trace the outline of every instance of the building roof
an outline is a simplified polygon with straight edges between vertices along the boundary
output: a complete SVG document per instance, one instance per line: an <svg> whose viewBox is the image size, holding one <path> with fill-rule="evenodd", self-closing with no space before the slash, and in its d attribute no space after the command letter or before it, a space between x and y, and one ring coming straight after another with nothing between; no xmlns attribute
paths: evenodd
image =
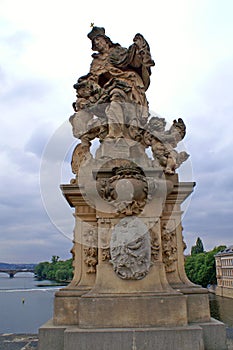
<svg viewBox="0 0 233 350"><path fill-rule="evenodd" d="M230 246L226 248L222 251L218 252L215 256L220 256L229 255L233 255L233 245Z"/></svg>

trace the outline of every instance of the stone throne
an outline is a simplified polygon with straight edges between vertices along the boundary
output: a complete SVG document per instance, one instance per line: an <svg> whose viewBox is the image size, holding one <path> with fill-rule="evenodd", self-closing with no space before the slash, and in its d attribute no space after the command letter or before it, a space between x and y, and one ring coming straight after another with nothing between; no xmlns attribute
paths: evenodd
<svg viewBox="0 0 233 350"><path fill-rule="evenodd" d="M183 253L185 246L183 239L181 218L182 214L181 205L192 192L195 184L191 182L180 182L176 170L189 156L185 151L179 152L175 149L185 136L186 128L182 119L174 120L172 125L168 127L165 119L150 112L145 93L150 83L151 68L154 64L148 43L141 34L136 34L130 47L125 49L105 35L105 28L93 27L88 36L92 43L93 55L89 73L79 78L74 86L78 99L73 103L74 113L70 118L74 136L80 140L73 152L71 166L75 175L70 184L61 185L62 192L70 206L74 208L75 225L72 251L74 271L73 279L69 285L56 293L54 303L54 314L53 319L40 328L39 350L83 350L94 348L98 350L181 349L225 349L225 329L223 324L210 318L208 295L207 290L190 282L185 274ZM95 156L90 150L92 143L95 147Z"/></svg>

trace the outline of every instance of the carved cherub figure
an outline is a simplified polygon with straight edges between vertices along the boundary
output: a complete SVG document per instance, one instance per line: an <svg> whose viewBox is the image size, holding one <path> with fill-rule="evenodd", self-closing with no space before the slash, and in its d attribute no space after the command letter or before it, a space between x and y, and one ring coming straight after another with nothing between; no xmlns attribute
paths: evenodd
<svg viewBox="0 0 233 350"><path fill-rule="evenodd" d="M185 135L186 128L183 120L179 117L178 121L174 120L173 124L169 130L165 130L166 123L164 118L152 117L148 123L149 131L149 137L147 131L147 143L151 145L152 152L154 157L154 165L158 165L158 164L164 168L164 172L171 175L175 173L175 169L179 167L189 156L185 151L178 153L175 149L177 146L178 142L182 140Z"/></svg>
<svg viewBox="0 0 233 350"><path fill-rule="evenodd" d="M146 143L151 146L152 151L154 159L153 165L159 165L165 168L167 164L168 152L166 148L164 143L165 139L165 129L166 123L164 118L154 117L152 117L149 122L148 124L149 132L146 132L145 139L146 139Z"/></svg>
<svg viewBox="0 0 233 350"><path fill-rule="evenodd" d="M77 98L76 102L73 103L73 107L76 113L70 117L70 121L73 127L73 132L74 136L78 138L88 130L87 126L90 121L93 117L93 113L91 112L90 107L95 104L98 100L101 93L101 88L95 83L80 78L74 86L76 90Z"/></svg>
<svg viewBox="0 0 233 350"><path fill-rule="evenodd" d="M168 152L167 160L167 164L165 169L165 173L168 174L174 174L176 169L186 160L187 160L189 156L185 151L179 152L178 152L174 149L176 148L178 143L184 138L186 131L186 127L182 119L180 118L179 117L178 121L174 120L173 124L169 130L167 132L167 138L165 144L165 146Z"/></svg>
<svg viewBox="0 0 233 350"><path fill-rule="evenodd" d="M173 135L174 137L176 134L176 139L177 143L183 139L186 133L186 127L182 119L180 118L179 117L177 122L177 120L173 120L173 124L169 130L169 133Z"/></svg>
<svg viewBox="0 0 233 350"><path fill-rule="evenodd" d="M90 145L88 145L86 146L81 143L79 143L75 148L72 155L72 159L71 164L72 172L77 175L79 174L79 170L82 164L83 166L84 162L88 160L92 157L89 151Z"/></svg>
<svg viewBox="0 0 233 350"><path fill-rule="evenodd" d="M76 113L70 117L69 121L72 124L74 137L79 138L84 147L90 145L90 141L96 137L99 134L103 133L104 126L101 125L107 123L96 118L97 106L103 102L104 100L103 94L104 92L99 85L89 79L89 74L84 77L80 77L78 81L74 86L76 90L77 96L77 100L73 103L73 107Z"/></svg>

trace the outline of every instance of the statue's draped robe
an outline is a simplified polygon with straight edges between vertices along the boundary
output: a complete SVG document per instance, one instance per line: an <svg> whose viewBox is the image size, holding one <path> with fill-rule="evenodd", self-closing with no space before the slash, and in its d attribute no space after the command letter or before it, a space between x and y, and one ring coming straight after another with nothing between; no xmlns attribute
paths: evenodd
<svg viewBox="0 0 233 350"><path fill-rule="evenodd" d="M109 52L103 54L101 53L94 53L90 71L91 78L103 88L107 87L110 85L116 84L117 88L117 83L122 82L121 89L126 92L127 98L127 102L133 102L146 107L147 103L145 92L149 85L150 68L153 64L153 61L145 65L143 61L143 56L138 53L135 44L131 45L129 49L123 48L119 44L115 44L109 48Z"/></svg>

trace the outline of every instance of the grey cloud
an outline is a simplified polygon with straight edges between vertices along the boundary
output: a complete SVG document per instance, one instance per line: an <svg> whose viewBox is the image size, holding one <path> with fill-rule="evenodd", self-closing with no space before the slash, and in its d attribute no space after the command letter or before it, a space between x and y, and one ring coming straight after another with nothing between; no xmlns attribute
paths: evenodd
<svg viewBox="0 0 233 350"><path fill-rule="evenodd" d="M1 233L0 238L0 257L2 261L17 262L31 262L38 262L42 260L49 260L52 255L64 256L69 259L69 250L71 249L72 245L71 239L66 238L69 237L58 230L56 226L50 220L42 203L39 191L32 194L30 194L30 186L27 190L26 185L24 188L28 193L17 193L17 191L11 191L14 193L8 193L9 200L5 194L1 200L0 213L1 211L0 228ZM65 229L67 226L64 221Z"/></svg>
<svg viewBox="0 0 233 350"><path fill-rule="evenodd" d="M71 126L69 122L67 120L57 128L50 137L46 146L43 153L42 161L50 163L69 161L71 157L71 153L75 143L77 142L72 136Z"/></svg>
<svg viewBox="0 0 233 350"><path fill-rule="evenodd" d="M51 136L52 130L52 124L47 122L41 124L37 127L33 131L25 145L25 150L34 154L39 158L41 157L48 141Z"/></svg>
<svg viewBox="0 0 233 350"><path fill-rule="evenodd" d="M32 42L33 38L32 35L25 31L21 30L22 31L17 31L13 33L10 35L3 37L2 39L5 43L5 44L9 46L11 50L18 54L23 51L26 47L28 45Z"/></svg>
<svg viewBox="0 0 233 350"><path fill-rule="evenodd" d="M184 229L184 233L189 232L188 239L190 246L194 244L197 236L202 237L207 248L212 249L215 245L232 243L233 215L233 157L232 118L233 102L232 98L233 80L233 62L228 61L217 67L215 74L200 87L199 92L199 103L190 112L187 124L187 136L185 140L193 167L194 175L194 179L197 183L192 196L191 202L183 221Z"/></svg>
<svg viewBox="0 0 233 350"><path fill-rule="evenodd" d="M6 74L2 66L0 64L0 80L2 87L5 85L6 81Z"/></svg>
<svg viewBox="0 0 233 350"><path fill-rule="evenodd" d="M8 164L8 167L11 166L15 165L20 173L25 176L34 173L38 173L39 169L39 161L37 157L32 153L26 151L26 152L20 148L12 145L13 146L4 146L4 151L3 149L2 155L4 154ZM6 175L5 180L8 181L8 177Z"/></svg>
<svg viewBox="0 0 233 350"><path fill-rule="evenodd" d="M35 223L36 225L41 222L48 221L48 219L44 212L44 208L43 208L39 197L34 195L29 195L14 193L17 198L8 200L6 195L1 197L1 203L0 207L1 209L1 213L0 217L1 217L0 225L3 229L5 224L10 226L8 227L13 227L18 224L21 228L24 224L30 224Z"/></svg>
<svg viewBox="0 0 233 350"><path fill-rule="evenodd" d="M0 43L6 47L8 47L12 54L16 54L18 55L23 52L28 45L32 42L33 38L32 34L27 31L21 30L15 30L5 35L3 30L1 33L0 38ZM2 26L3 25L4 27L4 24L1 19ZM9 25L6 22L5 25Z"/></svg>
<svg viewBox="0 0 233 350"><path fill-rule="evenodd" d="M17 78L16 77L14 81L12 76L7 80L9 80L8 84L4 85L2 89L3 90L1 96L1 102L6 104L11 103L11 107L17 110L19 106L27 102L37 101L37 103L42 102L44 98L46 98L53 88L51 84L44 80L38 77L30 78L25 77L24 81ZM7 79L7 72L6 77Z"/></svg>
<svg viewBox="0 0 233 350"><path fill-rule="evenodd" d="M40 237L34 237L35 233L37 232L37 228L32 228L30 236L26 236L22 234L17 236L13 239L9 239L1 240L1 244L0 253L1 261L12 262L23 262L27 263L34 262L46 261L50 260L52 255L57 255L64 259L71 258L70 250L72 246L72 242L62 236L58 233L54 232L50 236L52 229L50 226L50 230L44 233L44 236L40 231Z"/></svg>

